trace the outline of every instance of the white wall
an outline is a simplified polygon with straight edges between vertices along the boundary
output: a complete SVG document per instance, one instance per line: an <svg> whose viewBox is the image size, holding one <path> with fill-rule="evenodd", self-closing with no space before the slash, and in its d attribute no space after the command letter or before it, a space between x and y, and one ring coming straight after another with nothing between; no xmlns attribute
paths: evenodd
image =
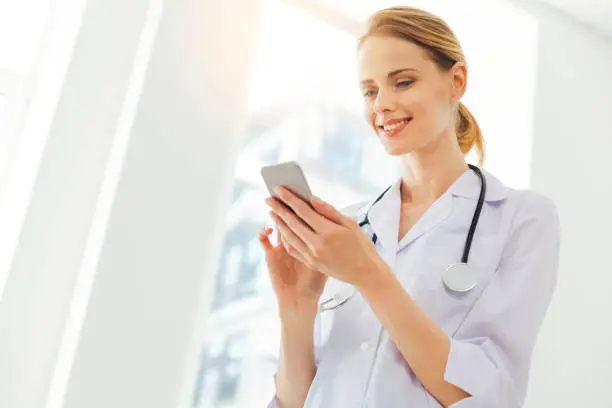
<svg viewBox="0 0 612 408"><path fill-rule="evenodd" d="M125 93L125 83L129 76L148 0L141 0L123 8L123 15L112 15L110 8L99 7L95 2L89 2L88 10L82 21L80 32L48 133L37 141L45 148L38 159L40 164L27 201L21 204L27 209L19 236L19 242L12 257L0 306L0 362L0 407L38 408L43 406L55 364L79 270L104 171ZM111 16L115 27L114 35L106 32ZM24 171L13 173L18 182L27 178Z"/></svg>
<svg viewBox="0 0 612 408"><path fill-rule="evenodd" d="M31 175L33 186L24 207L23 225L9 265L4 293L0 299L0 408L180 407L191 395L183 390L184 378L193 379L201 340L194 333L202 292L208 296L210 272L216 270L217 254L242 126L246 113L246 93L249 83L264 2L260 0L203 1L121 0L88 0L70 61L48 132L39 144L44 146L38 167L11 174L17 182Z"/></svg>
<svg viewBox="0 0 612 408"><path fill-rule="evenodd" d="M539 20L538 60L536 81L531 179L533 187L550 196L557 203L562 225L561 263L559 284L536 348L527 408L552 407L612 407L612 401L612 297L609 290L612 286L611 239L612 221L612 125L612 39L604 37L587 27L535 2L515 1Z"/></svg>

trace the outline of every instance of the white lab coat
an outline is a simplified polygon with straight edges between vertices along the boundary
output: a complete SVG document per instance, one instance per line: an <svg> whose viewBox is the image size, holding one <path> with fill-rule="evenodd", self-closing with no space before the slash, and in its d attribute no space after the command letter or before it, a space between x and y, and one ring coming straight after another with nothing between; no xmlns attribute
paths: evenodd
<svg viewBox="0 0 612 408"><path fill-rule="evenodd" d="M535 192L512 190L486 171L487 193L468 261L480 273L475 289L463 294L453 293L443 286L442 275L447 266L460 260L480 190L480 178L471 170L467 170L432 206L398 243L401 178L397 181L382 199L371 208L369 215L371 227L378 236L377 250L415 301L449 336L451 343L444 379L473 395L455 404L451 408L517 408L522 406L526 395L532 350L556 283L558 264L560 232L556 208L550 200ZM318 314L315 325L315 351L317 359L317 371L304 408L357 408L441 407L439 403L424 389L367 303L358 293L340 308ZM322 299L347 288L340 281L328 280ZM361 221L369 203L349 207L343 212Z"/></svg>

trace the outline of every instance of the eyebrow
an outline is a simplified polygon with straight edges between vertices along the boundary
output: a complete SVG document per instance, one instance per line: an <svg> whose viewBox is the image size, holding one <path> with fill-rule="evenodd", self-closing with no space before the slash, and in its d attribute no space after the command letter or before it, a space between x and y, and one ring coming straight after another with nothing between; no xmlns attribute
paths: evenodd
<svg viewBox="0 0 612 408"><path fill-rule="evenodd" d="M402 68L390 72L387 74L387 78L392 78L396 76L401 73L408 71L416 72L420 72L416 69L412 68ZM373 80L371 79L360 80L360 84L364 84L373 82Z"/></svg>

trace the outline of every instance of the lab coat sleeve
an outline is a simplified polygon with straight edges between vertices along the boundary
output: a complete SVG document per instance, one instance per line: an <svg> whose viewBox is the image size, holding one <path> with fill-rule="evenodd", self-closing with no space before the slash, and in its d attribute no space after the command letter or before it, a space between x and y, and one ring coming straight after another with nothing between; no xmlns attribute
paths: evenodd
<svg viewBox="0 0 612 408"><path fill-rule="evenodd" d="M560 230L556 208L550 200L533 192L525 192L514 218L513 225L503 250L500 263L495 273L467 316L450 340L450 349L444 379L472 395L450 406L452 408L517 408L522 407L526 394L531 356L536 338L556 285L558 266Z"/></svg>
<svg viewBox="0 0 612 408"><path fill-rule="evenodd" d="M320 315L317 315L315 320L314 333L314 340L313 338L315 360L315 364L318 365L320 353L321 345L321 332ZM275 395L272 400L268 405L267 408L280 408L278 400ZM274 377L274 383L276 383L276 378L277 374L275 372Z"/></svg>

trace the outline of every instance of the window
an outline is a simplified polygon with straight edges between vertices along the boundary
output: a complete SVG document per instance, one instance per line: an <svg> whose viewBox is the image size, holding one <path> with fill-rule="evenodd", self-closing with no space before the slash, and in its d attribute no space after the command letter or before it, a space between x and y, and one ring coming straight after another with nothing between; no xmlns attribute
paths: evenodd
<svg viewBox="0 0 612 408"><path fill-rule="evenodd" d="M259 172L262 165L296 159L303 167L313 191L340 208L379 193L394 170L377 139L361 117L361 96L357 87L355 52L356 43L353 36L318 18L279 1L271 1L265 17L249 100L249 115L244 145L237 161L232 202L226 220L226 231L221 251L212 310L204 332L210 336L202 348L199 374L194 386L193 407L201 408L266 406L273 395L273 382L280 337L275 298L269 280L257 234L262 226L270 223L263 200L267 193Z"/></svg>
<svg viewBox="0 0 612 408"><path fill-rule="evenodd" d="M202 354L201 368L198 376L198 380L193 402L195 407L200 407L208 405L217 405L230 402L236 398L240 378L240 374L243 368L245 355L246 336L244 332L239 332L231 335L227 338L223 339L216 339L216 344L214 341L210 347L204 348ZM210 394L205 396L202 390L207 390ZM206 401L203 399L207 397Z"/></svg>

